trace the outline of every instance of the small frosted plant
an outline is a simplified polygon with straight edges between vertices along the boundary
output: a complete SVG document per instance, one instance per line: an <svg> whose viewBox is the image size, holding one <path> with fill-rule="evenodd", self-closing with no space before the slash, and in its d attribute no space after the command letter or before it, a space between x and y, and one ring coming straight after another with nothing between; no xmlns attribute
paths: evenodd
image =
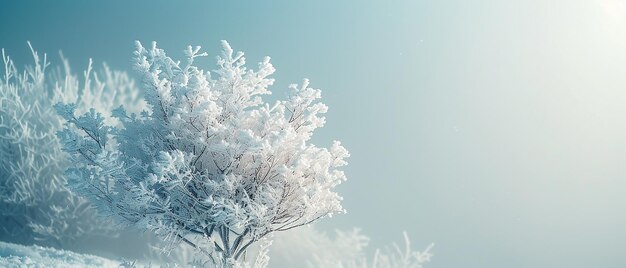
<svg viewBox="0 0 626 268"><path fill-rule="evenodd" d="M349 232L336 230L334 237L314 227L310 228L302 228L276 235L274 242L274 251L272 251L272 265L279 267L296 267L305 264L312 268L321 267L362 268L422 268L425 263L429 261L432 256L431 250L432 244L422 251L412 249L408 235L404 232L404 247L395 243L381 249L376 249L375 254L369 257L365 252L371 238L361 233L359 229L353 229Z"/></svg>
<svg viewBox="0 0 626 268"><path fill-rule="evenodd" d="M369 268L367 267L376 268L422 268L425 263L430 261L432 255L431 250L433 246L432 244L422 251L416 251L411 248L410 240L406 232L404 232L404 248L394 242L391 247L387 247L382 249L377 249L370 263L366 257L362 257L352 261L341 263L339 267L346 268Z"/></svg>
<svg viewBox="0 0 626 268"><path fill-rule="evenodd" d="M292 230L275 235L272 251L270 254L272 267L338 267L338 265L347 263L361 258L370 240L367 236L362 234L359 229L354 229L347 231L336 230L333 236L321 231L313 225Z"/></svg>
<svg viewBox="0 0 626 268"><path fill-rule="evenodd" d="M62 128L62 119L55 114L53 104L60 101L77 103L78 110L84 110L87 105L103 112L123 103L136 103L138 93L133 82L125 73L110 70L105 64L100 72L93 72L91 60L82 81L70 72L68 61L62 58L62 66L53 69L49 73L50 64L45 53L42 57L31 48L35 64L19 72L13 61L2 51L3 71L0 78L0 240L65 247L82 238L98 233L112 234L109 229L100 224L85 199L71 193L66 187L66 178L63 171L71 164L54 133Z"/></svg>
<svg viewBox="0 0 626 268"><path fill-rule="evenodd" d="M206 72L193 65L196 59L207 54L199 52L201 47L187 47L185 63L174 61L154 44L147 49L138 42L135 57L136 68L143 80L142 89L149 109L138 114L127 112L124 106L113 110L113 117L122 122L120 127L104 123L108 118L92 109L83 114L77 113L75 103L56 104L57 112L67 120L66 128L58 133L65 151L70 154L75 165L67 171L70 188L89 199L101 212L124 223L151 231L174 245L184 242L217 266L230 267L242 265L249 247L276 231L284 231L311 223L323 217L342 212L341 197L332 190L346 178L340 169L349 153L336 141L329 149L317 147L309 142L314 130L324 125L327 107L319 102L320 90L310 88L307 79L299 86L292 84L290 98L270 105L262 100L261 95L271 94L268 88L274 82L269 76L275 71L267 56L254 71L246 68L243 53L235 53L224 40L222 56L217 59L217 71ZM260 254L253 265L259 267L267 265L267 254ZM267 252L266 246L260 252Z"/></svg>

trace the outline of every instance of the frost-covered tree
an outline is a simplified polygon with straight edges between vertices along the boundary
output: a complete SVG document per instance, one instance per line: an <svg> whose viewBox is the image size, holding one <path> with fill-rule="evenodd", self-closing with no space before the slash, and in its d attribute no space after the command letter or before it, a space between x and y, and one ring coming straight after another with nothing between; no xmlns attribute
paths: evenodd
<svg viewBox="0 0 626 268"><path fill-rule="evenodd" d="M238 266L244 258L249 247L274 232L287 230L311 223L323 217L342 212L341 197L332 189L346 178L340 169L349 153L336 141L329 149L317 147L309 142L314 130L324 125L327 107L319 102L320 90L310 88L306 79L301 86L292 85L289 99L269 105L260 96L271 93L267 88L274 83L269 76L275 71L268 56L260 63L256 71L246 68L243 53L235 53L224 40L223 55L217 59L217 71L205 72L194 65L194 60L207 54L199 52L201 47L187 47L185 63L174 61L154 44L147 49L138 42L135 54L136 68L143 80L143 93L149 109L138 114L128 113L124 107L115 108L113 116L122 122L120 127L105 124L106 117L93 109L82 115L77 113L75 104L57 104L57 111L69 124L58 135L76 165L67 171L71 188L87 197L102 213L122 222L151 231L173 244L184 243L191 246L218 266ZM262 253L255 266L267 264L267 257Z"/></svg>
<svg viewBox="0 0 626 268"><path fill-rule="evenodd" d="M347 231L336 230L334 235L330 235L313 226L309 228L301 228L275 235L270 264L274 267L296 267L306 265L311 268L320 267L355 268L421 268L432 256L431 249L433 245L428 246L424 251L418 251L411 248L410 241L406 233L404 233L404 246L394 244L376 250L370 258L366 252L370 239L358 229Z"/></svg>
<svg viewBox="0 0 626 268"><path fill-rule="evenodd" d="M65 187L66 179L64 171L70 163L66 155L62 150L55 133L62 128L62 119L55 114L53 104L60 101L77 103L79 111L91 106L100 111L106 111L123 103L137 103L137 93L133 81L125 73L111 70L104 64L102 71L92 72L91 60L82 79L71 73L68 62L62 57L62 65L52 69L45 53L42 57L31 48L35 64L20 71L2 49L2 74L0 78L0 240L24 243L34 243L64 247L78 239L97 233L111 233L107 227L98 223L93 210L84 199L73 194Z"/></svg>

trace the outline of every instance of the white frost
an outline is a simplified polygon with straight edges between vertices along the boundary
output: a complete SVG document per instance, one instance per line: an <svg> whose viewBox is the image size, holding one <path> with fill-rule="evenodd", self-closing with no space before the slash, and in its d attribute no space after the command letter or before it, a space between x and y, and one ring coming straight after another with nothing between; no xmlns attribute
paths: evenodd
<svg viewBox="0 0 626 268"><path fill-rule="evenodd" d="M0 241L0 267L7 268L29 267L36 268L45 268L52 267L61 268L84 267L119 267L119 262L114 261L100 257L86 254L80 254L69 251L37 246L26 246L3 242Z"/></svg>

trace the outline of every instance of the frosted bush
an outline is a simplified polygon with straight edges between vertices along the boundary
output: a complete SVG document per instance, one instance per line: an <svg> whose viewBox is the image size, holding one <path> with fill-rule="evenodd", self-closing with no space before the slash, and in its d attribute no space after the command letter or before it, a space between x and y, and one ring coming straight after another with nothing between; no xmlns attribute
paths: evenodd
<svg viewBox="0 0 626 268"><path fill-rule="evenodd" d="M69 184L75 191L88 198L101 212L118 221L150 231L174 245L181 243L189 245L217 267L266 266L268 240L257 258L243 262L249 247L275 231L286 231L343 211L338 194L331 190L346 178L340 169L349 153L336 141L329 149L316 147L309 142L314 130L324 125L327 107L319 102L320 90L310 88L307 79L299 86L292 84L290 98L270 105L262 100L261 95L271 94L268 88L274 81L269 77L274 71L268 57L261 61L256 71L246 68L243 53L236 53L223 41L223 55L219 57L217 71L206 72L193 65L196 58L206 56L198 47L189 47L185 52L187 59L182 63L169 58L154 42L148 49L137 42L135 65L143 81L142 89L149 109L138 114L128 112L124 106L113 110L113 117L121 121L121 126L106 124L107 116L93 109L81 115L75 103L57 104L57 112L69 122L58 135L76 165L68 170Z"/></svg>
<svg viewBox="0 0 626 268"><path fill-rule="evenodd" d="M77 109L85 111L88 106L104 112L123 103L134 104L136 108L141 108L133 81L124 73L110 70L105 64L99 72L93 72L91 62L81 78L71 73L68 62L61 56L63 64L49 71L50 65L46 55L41 56L31 48L34 60L34 65L26 67L22 72L2 49L3 70L0 80L0 240L24 243L34 243L63 247L87 236L99 233L111 234L110 230L95 219L94 210L90 208L86 200L71 193L66 187L65 169L71 164L54 133L62 128L61 118L56 115L53 109L53 104L60 101L77 103Z"/></svg>

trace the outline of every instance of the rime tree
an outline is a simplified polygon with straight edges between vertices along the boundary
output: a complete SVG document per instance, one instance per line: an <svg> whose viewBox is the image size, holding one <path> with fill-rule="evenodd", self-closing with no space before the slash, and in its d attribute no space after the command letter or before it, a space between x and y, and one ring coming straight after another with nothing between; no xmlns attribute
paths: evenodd
<svg viewBox="0 0 626 268"><path fill-rule="evenodd" d="M93 210L89 206L85 199L73 194L65 187L66 179L63 172L70 164L55 135L56 131L62 128L63 120L54 114L53 104L60 101L75 102L81 112L87 105L103 112L124 103L134 103L137 99L134 83L125 73L111 70L105 65L100 71L92 71L91 60L82 79L70 72L68 61L62 58L62 65L51 68L46 55L41 56L31 48L35 64L20 71L2 49L2 75L0 79L0 239L24 243L34 243L63 247L96 233L111 233L109 229L98 223Z"/></svg>
<svg viewBox="0 0 626 268"><path fill-rule="evenodd" d="M78 116L74 104L56 104L57 112L69 122L58 135L76 165L67 171L71 188L85 196L103 213L127 224L152 231L172 244L187 243L218 266L238 266L250 245L277 231L284 231L311 223L323 217L342 212L341 197L332 189L346 178L340 169L349 153L336 141L329 149L317 147L309 142L314 130L324 125L327 107L319 102L320 90L310 88L307 79L300 86L290 85L291 93L287 100L268 105L260 96L271 93L267 88L274 83L269 76L275 71L267 56L254 71L246 68L243 53L235 53L224 40L222 56L217 59L217 70L208 73L194 66L194 60L207 54L199 52L201 47L187 47L185 63L174 61L153 43L149 49L137 42L135 54L136 68L143 80L143 93L149 109L138 114L128 113L124 107L117 108L111 114L121 122L120 127L106 125L102 115L93 110ZM268 261L264 257L257 260L256 266L262 266Z"/></svg>

